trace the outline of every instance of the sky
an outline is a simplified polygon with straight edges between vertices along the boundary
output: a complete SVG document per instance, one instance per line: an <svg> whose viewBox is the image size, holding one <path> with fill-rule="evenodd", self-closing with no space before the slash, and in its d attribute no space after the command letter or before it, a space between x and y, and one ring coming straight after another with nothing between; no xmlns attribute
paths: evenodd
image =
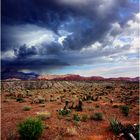
<svg viewBox="0 0 140 140"><path fill-rule="evenodd" d="M139 5L139 0L2 0L1 7L1 22L2 26L1 49L1 63L2 71L11 70L25 72L34 72L40 74L78 74L84 76L122 77L135 77L139 75L139 24L140 20Z"/></svg>

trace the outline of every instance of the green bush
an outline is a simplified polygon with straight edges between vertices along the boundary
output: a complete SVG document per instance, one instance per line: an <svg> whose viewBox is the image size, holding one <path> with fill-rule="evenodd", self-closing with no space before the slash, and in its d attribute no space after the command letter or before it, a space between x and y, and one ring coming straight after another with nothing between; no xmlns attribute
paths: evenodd
<svg viewBox="0 0 140 140"><path fill-rule="evenodd" d="M44 127L42 121L40 119L32 118L27 118L26 120L18 124L18 131L22 139L27 140L35 140L39 139L39 138L41 135L43 131Z"/></svg>
<svg viewBox="0 0 140 140"><path fill-rule="evenodd" d="M122 112L125 116L128 116L129 112L129 106L123 105L125 106L121 106Z"/></svg>
<svg viewBox="0 0 140 140"><path fill-rule="evenodd" d="M73 116L73 120L76 121L80 121L80 116L77 115L79 114L74 114Z"/></svg>
<svg viewBox="0 0 140 140"><path fill-rule="evenodd" d="M88 115L87 114L83 114L81 120L85 122L88 120Z"/></svg>
<svg viewBox="0 0 140 140"><path fill-rule="evenodd" d="M94 113L91 117L91 119L96 120L103 120L103 114L101 112L98 112Z"/></svg>
<svg viewBox="0 0 140 140"><path fill-rule="evenodd" d="M17 100L15 101L20 102L24 102L24 99L20 97L15 99Z"/></svg>
<svg viewBox="0 0 140 140"><path fill-rule="evenodd" d="M61 109L63 110L59 110L59 115L60 115L64 116L69 114L73 111L71 109Z"/></svg>
<svg viewBox="0 0 140 140"><path fill-rule="evenodd" d="M31 107L30 106L26 106L22 109L25 111L27 111L31 110Z"/></svg>

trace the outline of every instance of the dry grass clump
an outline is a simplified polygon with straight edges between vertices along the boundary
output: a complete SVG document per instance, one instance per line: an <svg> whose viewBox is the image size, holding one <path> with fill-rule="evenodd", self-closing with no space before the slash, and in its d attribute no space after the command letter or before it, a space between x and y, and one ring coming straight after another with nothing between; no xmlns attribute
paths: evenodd
<svg viewBox="0 0 140 140"><path fill-rule="evenodd" d="M31 106L26 106L22 109L25 111L27 111L31 110Z"/></svg>
<svg viewBox="0 0 140 140"><path fill-rule="evenodd" d="M78 134L75 127L68 127L66 130L66 135L71 136L76 136Z"/></svg>
<svg viewBox="0 0 140 140"><path fill-rule="evenodd" d="M51 117L51 113L47 111L43 111L41 112L37 112L37 117L41 119L41 120L45 120L50 118Z"/></svg>
<svg viewBox="0 0 140 140"><path fill-rule="evenodd" d="M34 98L32 102L33 103L37 104L40 103L42 104L45 103L46 99L44 97L40 96L39 96L35 98Z"/></svg>

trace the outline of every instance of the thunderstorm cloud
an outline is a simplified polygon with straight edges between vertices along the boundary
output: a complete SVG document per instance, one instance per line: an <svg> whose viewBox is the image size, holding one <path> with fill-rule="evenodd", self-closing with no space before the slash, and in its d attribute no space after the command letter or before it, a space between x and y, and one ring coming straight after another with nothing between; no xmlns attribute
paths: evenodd
<svg viewBox="0 0 140 140"><path fill-rule="evenodd" d="M2 70L13 69L17 71L25 71L23 70L33 71L42 74L52 73L59 74L73 73L87 76L96 75L111 77L116 76L129 76L131 77L138 76L139 38L139 29L140 15L138 7L138 0L29 0L19 0L21 1L13 0L2 0L2 37L1 50L2 54L1 58L2 64Z"/></svg>

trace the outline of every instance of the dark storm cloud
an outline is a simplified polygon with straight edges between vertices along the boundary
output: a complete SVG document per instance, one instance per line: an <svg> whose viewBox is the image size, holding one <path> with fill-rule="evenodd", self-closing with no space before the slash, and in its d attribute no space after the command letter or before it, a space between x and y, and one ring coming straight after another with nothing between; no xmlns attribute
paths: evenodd
<svg viewBox="0 0 140 140"><path fill-rule="evenodd" d="M54 43L54 42L50 44L42 44L41 47L43 48L40 48L40 54L45 55L50 55L53 54L51 55L55 54L59 56L59 54L60 56L63 51L63 47L58 43Z"/></svg>
<svg viewBox="0 0 140 140"><path fill-rule="evenodd" d="M29 56L36 55L37 53L36 47L34 46L30 47L32 48L27 48L27 46L25 44L18 49L16 49L14 50L14 54L19 58L25 58Z"/></svg>
<svg viewBox="0 0 140 140"><path fill-rule="evenodd" d="M9 50L13 50L14 52L15 58L11 60L2 59L2 67L9 68L16 67L16 69L41 69L50 67L70 65L79 64L81 60L85 63L89 63L94 57L101 56L106 56L107 54L114 53L121 50L110 50L104 51L103 48L108 45L106 40L105 42L105 37L112 27L112 24L116 22L123 28L123 27L130 18L132 18L133 14L138 11L137 7L137 3L131 2L128 0L108 0L86 0L77 0L69 2L66 0L19 0L21 1L13 0L2 0L2 51L5 52ZM23 44L19 44L19 38L15 35L18 33L14 30L19 30L23 29L22 33L26 31L23 25L28 25L26 24L35 25L43 29L50 30L54 32L58 37L67 36L63 41L63 45L59 42L55 40L50 43L44 40L40 43L33 46L28 46L27 41L23 42L23 38L21 39ZM96 42L102 43L102 52L93 52L91 56L89 52L83 56L80 52L84 47L85 49ZM115 37L116 35L120 33L120 30L115 29L115 30L111 32L111 35ZM65 31L69 33L68 35L60 34L60 31ZM12 31L11 28L22 25L23 27L21 28L14 28ZM37 28L33 27L35 30Z"/></svg>
<svg viewBox="0 0 140 140"><path fill-rule="evenodd" d="M29 0L31 1L25 0L18 1L16 0L10 0L12 1L6 0L2 0L2 20L4 24L23 24L28 23L35 24L33 23L43 26L47 26L54 29L59 25L60 21L65 19L67 15L67 10L64 8L59 7L55 4L54 4L53 0Z"/></svg>
<svg viewBox="0 0 140 140"><path fill-rule="evenodd" d="M65 62L58 60L60 59L51 58L53 59L46 58L42 59L42 58L29 59L25 59L21 58L23 59L19 58L21 59L15 59L14 61L6 60L2 60L1 66L3 66L1 67L5 69L3 70L12 70L10 69L18 70L27 69L32 70L36 70L40 71L40 70L45 68L47 70L53 68L51 69L59 67L67 66L70 65Z"/></svg>

